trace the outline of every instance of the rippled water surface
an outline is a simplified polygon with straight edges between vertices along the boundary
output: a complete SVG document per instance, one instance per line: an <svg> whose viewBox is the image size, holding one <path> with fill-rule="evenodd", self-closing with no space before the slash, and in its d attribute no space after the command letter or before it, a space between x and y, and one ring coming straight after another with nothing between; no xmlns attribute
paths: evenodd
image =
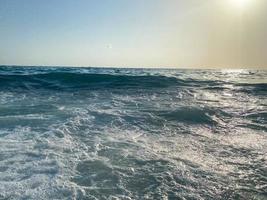
<svg viewBox="0 0 267 200"><path fill-rule="evenodd" d="M164 199L267 199L267 71L229 70L156 70L73 68L10 67L3 66L0 69L0 199Z"/></svg>

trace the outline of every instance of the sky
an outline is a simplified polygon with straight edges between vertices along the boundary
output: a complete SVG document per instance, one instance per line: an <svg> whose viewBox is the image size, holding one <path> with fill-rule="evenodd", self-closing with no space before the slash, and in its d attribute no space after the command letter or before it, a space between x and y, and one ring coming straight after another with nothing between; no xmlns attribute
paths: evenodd
<svg viewBox="0 0 267 200"><path fill-rule="evenodd" d="M0 0L0 65L86 66L103 67L157 67L198 68L248 68L267 69L267 0L261 0L46 0L42 1L32 0Z"/></svg>

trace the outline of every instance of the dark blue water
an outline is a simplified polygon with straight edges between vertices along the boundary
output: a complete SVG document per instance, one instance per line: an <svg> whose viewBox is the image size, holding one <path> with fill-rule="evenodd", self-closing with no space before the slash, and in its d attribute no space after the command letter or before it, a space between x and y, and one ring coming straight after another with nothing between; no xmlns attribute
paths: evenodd
<svg viewBox="0 0 267 200"><path fill-rule="evenodd" d="M239 70L165 70L81 68L23 67L1 66L0 71L0 199L164 199L267 199L267 71Z"/></svg>

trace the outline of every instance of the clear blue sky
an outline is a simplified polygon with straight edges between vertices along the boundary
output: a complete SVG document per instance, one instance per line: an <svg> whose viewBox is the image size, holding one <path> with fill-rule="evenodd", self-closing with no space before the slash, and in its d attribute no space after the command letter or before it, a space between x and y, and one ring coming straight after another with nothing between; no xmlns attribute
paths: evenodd
<svg viewBox="0 0 267 200"><path fill-rule="evenodd" d="M33 65L56 65L89 66L156 67L249 67L267 68L267 38L267 0L261 0L122 0L8 0L0 0L0 64ZM251 1L241 7L240 1Z"/></svg>

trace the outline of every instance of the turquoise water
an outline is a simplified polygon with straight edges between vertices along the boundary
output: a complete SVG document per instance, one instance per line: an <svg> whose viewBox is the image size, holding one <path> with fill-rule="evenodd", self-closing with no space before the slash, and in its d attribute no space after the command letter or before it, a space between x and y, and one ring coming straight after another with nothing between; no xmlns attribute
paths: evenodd
<svg viewBox="0 0 267 200"><path fill-rule="evenodd" d="M0 199L151 199L267 199L267 71L231 70L166 70L78 68L28 67L15 67L1 66L0 71Z"/></svg>

